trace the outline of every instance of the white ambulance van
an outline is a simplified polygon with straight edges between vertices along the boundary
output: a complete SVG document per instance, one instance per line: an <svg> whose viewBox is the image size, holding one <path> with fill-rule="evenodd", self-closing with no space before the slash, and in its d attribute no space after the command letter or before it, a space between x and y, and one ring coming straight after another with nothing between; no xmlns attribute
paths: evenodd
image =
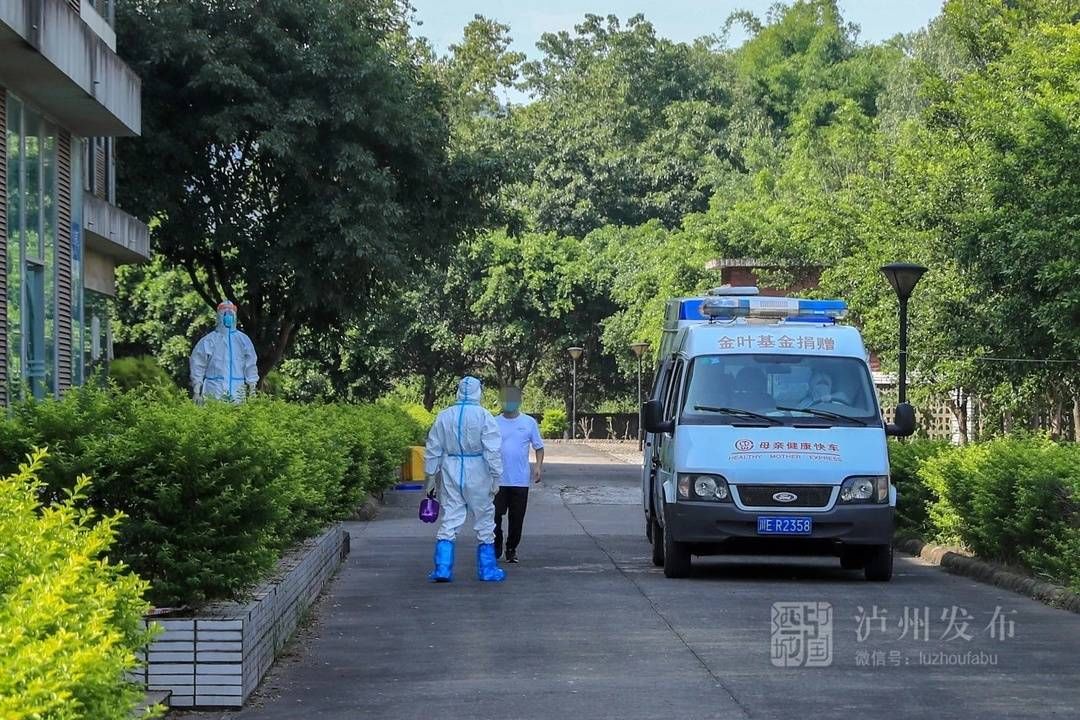
<svg viewBox="0 0 1080 720"><path fill-rule="evenodd" d="M670 577L689 576L692 556L720 554L836 555L845 569L863 569L867 580L886 581L892 577L892 541L896 492L890 481L886 435L911 435L915 424L914 411L907 403L898 408L894 423L884 423L865 348L857 328L838 323L847 312L844 301L759 297L756 288L722 288L711 291L707 297L670 300L652 393L643 409L646 431L643 482L644 507L653 560Z"/></svg>

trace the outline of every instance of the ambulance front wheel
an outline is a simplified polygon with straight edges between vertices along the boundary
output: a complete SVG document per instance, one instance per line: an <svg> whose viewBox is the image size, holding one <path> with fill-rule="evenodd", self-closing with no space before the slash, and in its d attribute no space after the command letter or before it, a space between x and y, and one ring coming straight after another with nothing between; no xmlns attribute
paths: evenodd
<svg viewBox="0 0 1080 720"><path fill-rule="evenodd" d="M684 578L689 576L691 571L691 556L688 544L674 541L670 533L665 528L662 532L663 538L663 566L665 576L669 578Z"/></svg>
<svg viewBox="0 0 1080 720"><path fill-rule="evenodd" d="M664 530L658 523L654 517L650 517L649 522L650 526L649 535L651 542L651 556L652 562L655 567L663 567L665 563L664 540Z"/></svg>
<svg viewBox="0 0 1080 720"><path fill-rule="evenodd" d="M893 549L891 544L873 546L868 557L864 570L866 581L885 582L891 580L893 569Z"/></svg>

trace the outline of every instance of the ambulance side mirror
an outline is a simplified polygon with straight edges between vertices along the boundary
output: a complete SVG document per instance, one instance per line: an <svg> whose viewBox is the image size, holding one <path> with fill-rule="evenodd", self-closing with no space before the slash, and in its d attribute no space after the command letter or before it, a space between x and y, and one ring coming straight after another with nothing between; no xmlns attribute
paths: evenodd
<svg viewBox="0 0 1080 720"><path fill-rule="evenodd" d="M658 400L649 400L644 403L643 408L643 416L646 431L654 434L665 433L671 433L674 429L674 421L663 421L663 410L662 403Z"/></svg>
<svg viewBox="0 0 1080 720"><path fill-rule="evenodd" d="M916 419L914 407L907 402L898 404L895 410L894 422L886 424L885 429L886 435L900 437L907 437L913 434L916 428Z"/></svg>

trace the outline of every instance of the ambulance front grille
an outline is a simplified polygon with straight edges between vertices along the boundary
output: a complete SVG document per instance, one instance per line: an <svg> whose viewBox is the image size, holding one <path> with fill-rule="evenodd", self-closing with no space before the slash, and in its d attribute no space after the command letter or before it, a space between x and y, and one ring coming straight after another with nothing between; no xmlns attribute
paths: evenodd
<svg viewBox="0 0 1080 720"><path fill-rule="evenodd" d="M827 506L832 492L832 486L808 485L738 485L736 488L742 505L750 507L822 508ZM795 495L794 499L787 501L789 495Z"/></svg>

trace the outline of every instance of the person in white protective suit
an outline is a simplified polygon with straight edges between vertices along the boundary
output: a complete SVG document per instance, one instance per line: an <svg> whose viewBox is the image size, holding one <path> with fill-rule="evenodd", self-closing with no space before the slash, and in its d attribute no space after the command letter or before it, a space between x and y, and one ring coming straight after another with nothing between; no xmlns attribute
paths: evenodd
<svg viewBox="0 0 1080 720"><path fill-rule="evenodd" d="M195 402L201 404L206 397L241 402L254 392L259 379L257 367L257 356L252 342L246 334L236 328L236 306L226 299L217 306L217 327L198 341L190 357L190 376Z"/></svg>
<svg viewBox="0 0 1080 720"><path fill-rule="evenodd" d="M428 578L435 582L451 582L453 569L455 540L469 510L473 513L478 544L477 553L477 576L480 581L499 582L505 578L505 572L498 567L495 551L494 497L499 488L502 474L501 437L494 417L480 405L482 385L475 377L465 377L460 381L456 404L439 413L428 435L425 451L426 492L437 491L443 512L443 518L437 536L434 559L435 568Z"/></svg>

